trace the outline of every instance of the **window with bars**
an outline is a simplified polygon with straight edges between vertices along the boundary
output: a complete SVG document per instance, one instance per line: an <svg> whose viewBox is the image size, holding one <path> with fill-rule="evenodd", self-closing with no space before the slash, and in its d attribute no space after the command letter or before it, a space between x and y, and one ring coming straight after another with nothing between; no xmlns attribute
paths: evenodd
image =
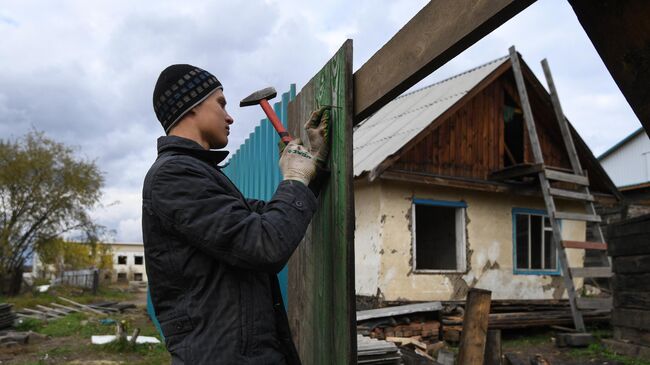
<svg viewBox="0 0 650 365"><path fill-rule="evenodd" d="M559 268L557 262L557 254L553 237L552 229L549 218L544 211L525 209L513 209L513 230L514 270L515 274L535 274L548 275L559 274Z"/></svg>

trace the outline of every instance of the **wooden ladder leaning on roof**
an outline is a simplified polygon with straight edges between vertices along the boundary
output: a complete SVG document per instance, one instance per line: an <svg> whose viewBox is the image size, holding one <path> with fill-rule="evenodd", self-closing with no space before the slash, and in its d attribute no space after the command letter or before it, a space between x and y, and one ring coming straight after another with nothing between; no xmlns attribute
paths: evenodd
<svg viewBox="0 0 650 365"><path fill-rule="evenodd" d="M578 298L573 281L574 277L592 278L611 277L612 273L610 261L606 254L606 245L600 225L601 218L596 212L594 205L594 198L589 189L589 179L582 170L566 119L564 117L548 64L544 58L542 65L546 77L555 114L572 167L574 173L568 173L555 170L545 166L532 112L525 85L518 54L513 46L509 50L513 70L535 162L543 167L538 176L547 211L548 217L552 227L554 244L557 250L563 281L568 293L575 329L579 332L586 332L582 311L593 309L612 310L612 298ZM583 221L596 223L594 233L596 242L587 242L567 241L562 239L561 227L559 223L561 219ZM565 249L584 249L599 250L602 267L569 268ZM556 211L555 198L581 201L585 203L586 214L563 212ZM550 181L567 182L579 187L577 190L560 189L552 187Z"/></svg>

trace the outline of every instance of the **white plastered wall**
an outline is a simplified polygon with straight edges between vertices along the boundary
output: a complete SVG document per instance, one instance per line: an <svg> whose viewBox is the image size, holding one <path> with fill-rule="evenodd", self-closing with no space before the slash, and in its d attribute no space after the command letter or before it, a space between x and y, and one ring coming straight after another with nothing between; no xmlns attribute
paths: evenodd
<svg viewBox="0 0 650 365"><path fill-rule="evenodd" d="M419 301L464 299L468 289L473 287L491 290L493 299L555 299L566 296L560 276L540 275L522 275L513 273L512 208L524 208L545 210L542 197L531 197L381 180L371 183L360 181L355 182L355 204L356 216L355 245L355 270L357 295L375 295L380 291L385 300L415 300ZM468 272L460 274L414 274L412 267L411 203L413 198L453 201L463 201L467 203L466 215ZM563 239L585 241L586 226L584 222L562 221ZM568 250L570 267L582 267L584 250ZM581 204L563 204L558 202L558 210L583 212ZM575 280L578 286L582 285L582 280Z"/></svg>

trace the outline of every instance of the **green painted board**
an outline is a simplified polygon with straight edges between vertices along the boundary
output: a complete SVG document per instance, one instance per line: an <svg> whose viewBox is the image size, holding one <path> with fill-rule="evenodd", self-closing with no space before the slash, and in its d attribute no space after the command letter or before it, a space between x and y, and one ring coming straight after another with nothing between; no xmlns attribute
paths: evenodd
<svg viewBox="0 0 650 365"><path fill-rule="evenodd" d="M356 364L356 325L354 271L354 214L352 145L353 141L352 120L353 93L352 74L352 40L347 40L330 61L307 83L289 106L288 130L292 136L307 140L302 127L313 111L323 105L333 105L331 124L331 150L328 164L331 174L319 197L319 209L312 220L305 237L289 262L288 302L289 318L293 336L303 363L307 365Z"/></svg>

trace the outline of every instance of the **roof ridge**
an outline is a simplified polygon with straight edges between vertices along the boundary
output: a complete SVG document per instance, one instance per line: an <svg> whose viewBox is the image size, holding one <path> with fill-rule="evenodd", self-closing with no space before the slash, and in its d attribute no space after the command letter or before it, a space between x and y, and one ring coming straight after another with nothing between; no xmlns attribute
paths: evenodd
<svg viewBox="0 0 650 365"><path fill-rule="evenodd" d="M485 63L475 67L442 80L413 91L401 95L394 100L408 96L438 85L467 74L488 66L497 62L500 62L510 57L508 56L503 56Z"/></svg>
<svg viewBox="0 0 650 365"><path fill-rule="evenodd" d="M474 67L470 69L434 83L421 88L401 95L392 100L393 101L412 95L441 84L447 82L451 80L475 71L479 69L483 68L495 63L500 62L510 57L506 55L487 62L478 66ZM360 123L354 127L354 131L359 128L372 118L373 114L365 119Z"/></svg>

